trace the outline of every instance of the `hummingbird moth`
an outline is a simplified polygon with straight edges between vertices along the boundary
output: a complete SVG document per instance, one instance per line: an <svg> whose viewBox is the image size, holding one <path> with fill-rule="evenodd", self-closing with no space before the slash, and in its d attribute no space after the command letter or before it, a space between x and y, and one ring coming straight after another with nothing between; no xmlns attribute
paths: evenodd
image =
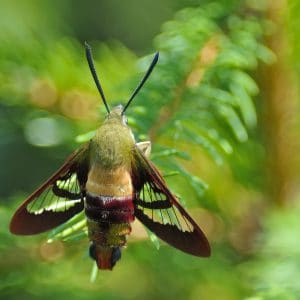
<svg viewBox="0 0 300 300"><path fill-rule="evenodd" d="M158 60L157 53L143 78L124 107L120 105L110 110L108 106L94 66L90 46L86 43L85 50L90 70L107 112L106 118L91 140L68 157L62 166L21 204L13 216L10 225L10 232L19 235L32 235L47 231L67 221L77 214L84 210L86 219L90 244L89 250L91 258L95 260L99 269L112 269L121 256L121 247L126 244L126 237L131 231L131 222L137 219L161 239L177 249L192 255L206 257L210 256L210 246L207 239L202 231L193 219L180 204L177 199L168 188L160 172L148 158L151 150L151 142L145 142L137 143L127 123L125 112L133 99L142 87L151 73Z"/></svg>

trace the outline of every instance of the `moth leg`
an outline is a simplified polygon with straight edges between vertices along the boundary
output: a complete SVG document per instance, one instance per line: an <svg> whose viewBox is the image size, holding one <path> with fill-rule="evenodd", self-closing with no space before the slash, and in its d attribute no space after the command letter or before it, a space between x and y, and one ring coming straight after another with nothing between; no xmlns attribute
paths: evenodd
<svg viewBox="0 0 300 300"><path fill-rule="evenodd" d="M163 209L170 208L172 207L172 203L168 201L164 200L159 200L150 202L146 202L138 199L136 201L135 199L135 204L144 208L155 209Z"/></svg>
<svg viewBox="0 0 300 300"><path fill-rule="evenodd" d="M140 142L135 145L142 151L142 152L148 159L151 153L151 142L149 141L143 141L145 142Z"/></svg>

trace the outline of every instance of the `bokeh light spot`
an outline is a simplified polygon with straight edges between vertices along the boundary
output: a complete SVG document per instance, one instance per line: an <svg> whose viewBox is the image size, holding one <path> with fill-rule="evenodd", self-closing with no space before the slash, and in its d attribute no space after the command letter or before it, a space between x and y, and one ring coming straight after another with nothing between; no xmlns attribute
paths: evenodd
<svg viewBox="0 0 300 300"><path fill-rule="evenodd" d="M41 256L44 260L51 261L55 261L62 257L64 253L64 247L62 242L60 241L55 241L51 243L45 243L41 244L39 251Z"/></svg>
<svg viewBox="0 0 300 300"><path fill-rule="evenodd" d="M93 95L74 89L76 90L71 90L65 93L61 100L60 107L63 114L70 118L77 119L97 119L97 106L99 103L99 99Z"/></svg>
<svg viewBox="0 0 300 300"><path fill-rule="evenodd" d="M54 84L48 80L42 79L36 79L32 84L29 90L30 101L35 105L42 108L48 108L52 106L56 103L57 99L57 92L56 88Z"/></svg>
<svg viewBox="0 0 300 300"><path fill-rule="evenodd" d="M63 132L60 125L58 121L52 118L37 118L28 122L25 128L25 136L28 142L33 145L37 146L46 147L57 145L61 143L63 139Z"/></svg>

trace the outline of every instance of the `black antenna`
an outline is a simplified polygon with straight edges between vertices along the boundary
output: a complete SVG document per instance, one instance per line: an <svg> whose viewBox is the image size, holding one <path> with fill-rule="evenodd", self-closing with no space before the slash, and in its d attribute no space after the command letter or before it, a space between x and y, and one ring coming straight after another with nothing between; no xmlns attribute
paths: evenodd
<svg viewBox="0 0 300 300"><path fill-rule="evenodd" d="M133 99L142 87L150 75L158 60L159 56L159 52L157 52L154 57L145 75L137 87L134 91L132 95L125 106L122 112L122 114L124 113L130 104Z"/></svg>
<svg viewBox="0 0 300 300"><path fill-rule="evenodd" d="M110 111L105 98L104 93L98 78L94 65L93 61L92 52L90 45L86 42L85 43L85 48L86 56L89 66L90 70L92 74L93 78L98 90L103 102L108 113L110 113Z"/></svg>

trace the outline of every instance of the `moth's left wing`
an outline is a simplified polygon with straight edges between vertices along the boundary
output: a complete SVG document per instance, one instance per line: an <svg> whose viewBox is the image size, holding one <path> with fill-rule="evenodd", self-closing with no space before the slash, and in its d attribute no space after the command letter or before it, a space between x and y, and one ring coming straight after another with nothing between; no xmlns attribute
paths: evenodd
<svg viewBox="0 0 300 300"><path fill-rule="evenodd" d="M151 161L149 161L138 147L134 150L133 171L132 177L135 190L135 215L143 224L160 238L174 247L184 252L197 256L208 257L211 252L209 242L204 234L197 224L181 205L173 194L169 190L161 174Z"/></svg>
<svg viewBox="0 0 300 300"><path fill-rule="evenodd" d="M10 225L10 231L15 234L22 235L30 235L43 232L53 228L65 222L78 213L83 210L84 206L83 199L83 193L88 171L88 144L87 144L70 155L58 171L54 174L43 184L28 197L19 207L13 216Z"/></svg>

